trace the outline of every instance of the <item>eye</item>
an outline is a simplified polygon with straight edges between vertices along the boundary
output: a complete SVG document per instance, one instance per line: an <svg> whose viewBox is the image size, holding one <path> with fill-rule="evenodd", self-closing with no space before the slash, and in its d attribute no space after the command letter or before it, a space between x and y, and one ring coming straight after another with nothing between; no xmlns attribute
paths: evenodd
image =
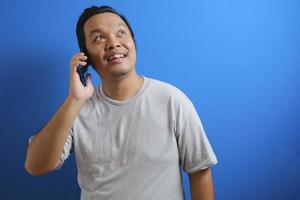
<svg viewBox="0 0 300 200"><path fill-rule="evenodd" d="M122 36L125 35L126 35L126 31L122 29L118 31L118 35Z"/></svg>
<svg viewBox="0 0 300 200"><path fill-rule="evenodd" d="M94 42L101 41L103 41L105 39L102 35L98 35L94 38Z"/></svg>

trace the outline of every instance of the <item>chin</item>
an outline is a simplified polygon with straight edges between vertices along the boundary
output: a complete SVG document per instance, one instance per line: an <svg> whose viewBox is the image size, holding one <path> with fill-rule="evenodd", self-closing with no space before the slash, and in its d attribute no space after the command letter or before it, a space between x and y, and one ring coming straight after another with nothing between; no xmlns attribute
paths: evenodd
<svg viewBox="0 0 300 200"><path fill-rule="evenodd" d="M99 65L98 71L97 69L99 75L105 77L109 78L113 78L117 79L119 78L123 78L127 76L133 72L134 71L134 67L131 67L129 63L118 65L107 65L107 63L103 63L101 67Z"/></svg>
<svg viewBox="0 0 300 200"><path fill-rule="evenodd" d="M125 76L128 75L128 72L122 71L115 71L117 72L113 72L110 74L111 78L120 78Z"/></svg>
<svg viewBox="0 0 300 200"><path fill-rule="evenodd" d="M110 77L113 78L120 78L128 76L132 71L132 70L131 68L123 69L125 68L117 70L112 70L110 73Z"/></svg>

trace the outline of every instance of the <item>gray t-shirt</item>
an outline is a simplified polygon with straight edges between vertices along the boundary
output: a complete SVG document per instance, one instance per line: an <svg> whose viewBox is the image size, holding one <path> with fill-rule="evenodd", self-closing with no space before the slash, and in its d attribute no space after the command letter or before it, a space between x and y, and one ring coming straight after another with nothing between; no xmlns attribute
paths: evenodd
<svg viewBox="0 0 300 200"><path fill-rule="evenodd" d="M216 157L209 143L197 113L192 103L180 90L169 84L145 77L143 85L135 95L126 101L116 101L105 95L101 85L96 87L93 95L82 107L70 131L61 156L62 164L74 150L78 169L78 182L81 189L81 200L157 200L183 200L184 196L181 178L181 168L189 174L209 167L217 163Z"/></svg>

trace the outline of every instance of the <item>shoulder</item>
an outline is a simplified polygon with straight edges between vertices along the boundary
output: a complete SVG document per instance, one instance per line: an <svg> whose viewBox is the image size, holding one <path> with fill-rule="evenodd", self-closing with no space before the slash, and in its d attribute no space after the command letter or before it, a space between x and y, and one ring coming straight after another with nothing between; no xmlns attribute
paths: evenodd
<svg viewBox="0 0 300 200"><path fill-rule="evenodd" d="M183 95L185 96L183 92L175 86L169 83L159 80L151 78L147 78L149 81L149 85L151 90L154 90L158 92L161 92L167 95Z"/></svg>
<svg viewBox="0 0 300 200"><path fill-rule="evenodd" d="M177 87L169 83L162 81L150 78L148 78L149 82L149 93L152 95L154 95L162 99L163 100L167 100L176 106L190 107L192 106L193 108L193 104L191 101L184 92Z"/></svg>

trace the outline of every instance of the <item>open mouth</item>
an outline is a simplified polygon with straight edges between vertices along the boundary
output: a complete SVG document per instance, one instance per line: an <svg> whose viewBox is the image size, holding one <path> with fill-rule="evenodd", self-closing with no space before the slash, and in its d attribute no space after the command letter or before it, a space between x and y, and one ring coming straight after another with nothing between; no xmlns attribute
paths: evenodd
<svg viewBox="0 0 300 200"><path fill-rule="evenodd" d="M123 61L121 60L127 56L128 55L121 53L118 53L111 55L106 59L108 63L119 63Z"/></svg>

